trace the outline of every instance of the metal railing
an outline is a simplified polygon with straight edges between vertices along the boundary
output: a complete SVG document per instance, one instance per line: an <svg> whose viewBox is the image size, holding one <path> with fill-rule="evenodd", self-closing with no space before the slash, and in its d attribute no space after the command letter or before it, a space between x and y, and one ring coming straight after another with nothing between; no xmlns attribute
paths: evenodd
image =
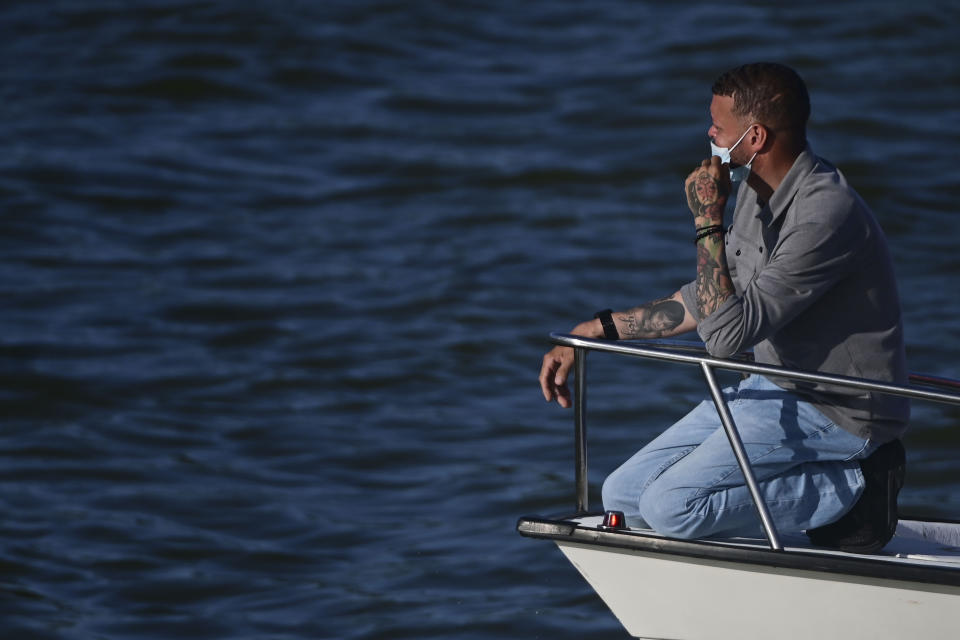
<svg viewBox="0 0 960 640"><path fill-rule="evenodd" d="M551 333L550 338L553 343L574 348L575 389L574 395L575 449L575 478L577 513L584 513L588 510L587 441L586 421L587 353L592 350L643 358L695 365L700 368L705 378L722 424L759 515L763 529L772 549L783 550L775 526L758 487L748 456L714 374L716 369L786 378L791 380L833 385L956 405L960 406L960 381L921 374L910 374L908 386L843 376L831 375L754 363L748 354L742 354L731 359L719 359L706 355L706 349L695 344L673 341L651 342L631 342L591 339L567 334Z"/></svg>

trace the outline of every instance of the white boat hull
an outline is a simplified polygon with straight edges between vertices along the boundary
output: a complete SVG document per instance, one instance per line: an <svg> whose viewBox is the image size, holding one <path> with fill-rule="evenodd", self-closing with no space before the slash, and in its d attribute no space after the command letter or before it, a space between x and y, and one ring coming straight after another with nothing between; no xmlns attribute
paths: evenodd
<svg viewBox="0 0 960 640"><path fill-rule="evenodd" d="M933 585L923 589L914 583L770 567L558 542L560 549L596 591L632 636L661 640L765 640L820 639L921 640L956 640L960 635L960 587Z"/></svg>
<svg viewBox="0 0 960 640"><path fill-rule="evenodd" d="M960 523L902 522L895 537L881 554L857 555L812 547L802 534L787 540L783 551L773 551L763 540L745 539L684 541L666 538L648 530L612 530L602 527L599 516L586 516L567 519L522 518L517 527L523 535L552 539L634 637L655 640L859 640L955 640L960 634Z"/></svg>

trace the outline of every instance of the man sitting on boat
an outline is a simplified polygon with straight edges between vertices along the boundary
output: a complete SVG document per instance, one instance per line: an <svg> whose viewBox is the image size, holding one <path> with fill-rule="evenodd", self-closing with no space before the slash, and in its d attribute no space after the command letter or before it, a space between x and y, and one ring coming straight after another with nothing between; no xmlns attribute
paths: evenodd
<svg viewBox="0 0 960 640"><path fill-rule="evenodd" d="M836 168L814 154L805 137L810 105L806 86L796 72L782 64L762 63L741 66L721 75L713 86L708 135L713 153L691 172L685 182L687 201L695 220L696 278L671 295L625 311L604 311L573 329L574 334L593 338L650 340L697 330L711 355L723 358L752 347L757 363L905 384L907 378L899 296L885 237L871 211ZM900 442L909 414L908 400L902 397L752 375L724 394L774 522L780 531L805 531L815 544L858 552L873 552L888 542L897 524L896 495L903 483L904 453ZM603 484L603 504L665 535L683 538L754 535L760 530L755 508L712 401L704 401L614 471ZM572 348L557 346L544 356L539 380L545 399L571 406L566 380L573 363ZM732 180L740 183L731 223L723 222Z"/></svg>

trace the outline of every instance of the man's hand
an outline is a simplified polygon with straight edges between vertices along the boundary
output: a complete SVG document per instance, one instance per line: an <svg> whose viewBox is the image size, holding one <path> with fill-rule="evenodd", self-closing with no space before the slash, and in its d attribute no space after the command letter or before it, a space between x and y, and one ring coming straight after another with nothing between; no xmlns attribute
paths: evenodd
<svg viewBox="0 0 960 640"><path fill-rule="evenodd" d="M718 156L711 156L689 174L685 182L685 188L688 205L695 217L695 224L698 228L718 224L722 224L724 209L731 190L731 185L728 168L722 164Z"/></svg>
<svg viewBox="0 0 960 640"><path fill-rule="evenodd" d="M547 402L555 400L562 408L568 408L572 405L569 389L566 384L568 374L574 363L574 348L558 345L544 355L539 380L544 397Z"/></svg>
<svg viewBox="0 0 960 640"><path fill-rule="evenodd" d="M572 406L569 388L566 383L570 371L574 363L574 348L558 345L553 348L544 356L539 378L540 386L546 401L550 402L554 400L563 408L568 408ZM601 323L597 318L575 326L570 333L576 335L588 338L602 338L604 334Z"/></svg>

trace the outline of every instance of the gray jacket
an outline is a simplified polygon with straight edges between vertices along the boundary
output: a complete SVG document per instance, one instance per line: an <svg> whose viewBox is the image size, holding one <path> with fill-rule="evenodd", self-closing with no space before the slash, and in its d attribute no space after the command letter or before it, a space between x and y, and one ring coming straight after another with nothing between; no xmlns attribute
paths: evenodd
<svg viewBox="0 0 960 640"><path fill-rule="evenodd" d="M712 355L723 358L753 346L756 362L898 383L907 381L900 302L886 239L871 211L836 168L814 155L809 145L796 161L768 203L761 202L757 193L745 182L739 188L733 220L725 236L726 256L736 293L707 318L698 318L698 332ZM814 403L831 421L861 437L885 441L903 434L909 415L909 402L904 398L850 389L775 379L777 385L794 391ZM697 317L696 285L692 282L680 289L687 308Z"/></svg>

